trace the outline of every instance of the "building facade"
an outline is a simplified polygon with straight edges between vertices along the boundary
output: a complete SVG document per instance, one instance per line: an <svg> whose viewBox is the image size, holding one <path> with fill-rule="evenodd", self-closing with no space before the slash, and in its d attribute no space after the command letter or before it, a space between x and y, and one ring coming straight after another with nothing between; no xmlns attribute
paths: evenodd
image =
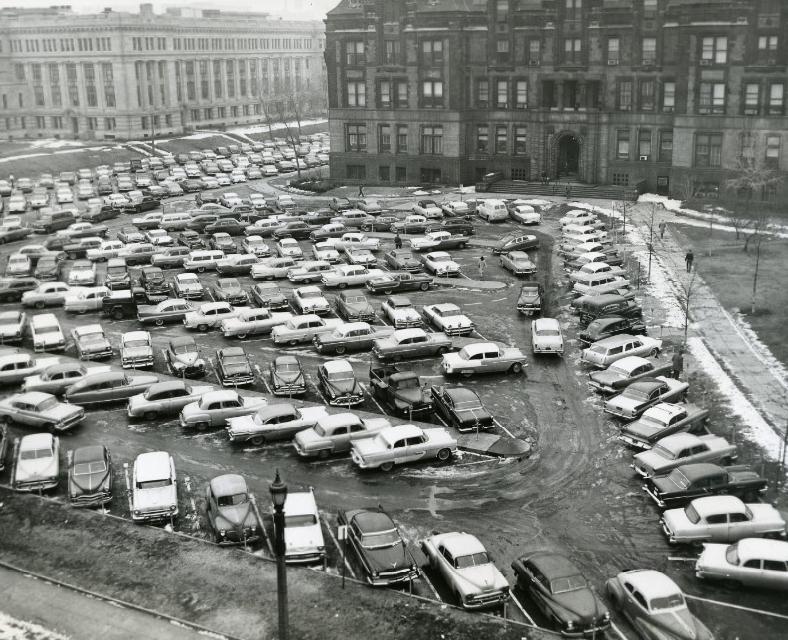
<svg viewBox="0 0 788 640"><path fill-rule="evenodd" d="M142 4L138 14L105 11L98 14L77 14L67 6L42 9L0 9L0 137L75 137L87 139L136 138L179 133L193 129L238 125L263 121L263 102L279 96L298 95L305 109L318 108L325 93L324 25L318 21L283 21L261 13L236 13L213 10L168 9L165 14L155 14L151 4Z"/></svg>
<svg viewBox="0 0 788 640"><path fill-rule="evenodd" d="M325 20L332 177L374 183L475 183L487 172L501 171L505 179L524 180L565 177L589 183L635 185L668 195L716 194L743 164L788 174L788 120L786 116L788 3L781 0L371 0L342 0ZM786 185L766 188L759 198L785 198Z"/></svg>

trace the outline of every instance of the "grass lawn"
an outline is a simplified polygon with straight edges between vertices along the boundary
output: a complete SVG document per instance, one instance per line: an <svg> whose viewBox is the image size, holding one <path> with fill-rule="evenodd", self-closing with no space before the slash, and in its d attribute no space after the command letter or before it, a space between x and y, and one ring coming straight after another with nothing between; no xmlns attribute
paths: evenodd
<svg viewBox="0 0 788 640"><path fill-rule="evenodd" d="M755 264L755 249L751 241L748 253L743 252L744 237L736 241L735 234L714 229L710 239L708 228L676 225L679 240L685 246L693 246L696 268L726 309L731 312L740 311L759 337L782 363L788 363L788 346L786 324L788 320L788 289L785 285L785 269L788 264L788 240L775 240L763 241L761 248L755 314L751 314L752 287Z"/></svg>
<svg viewBox="0 0 788 640"><path fill-rule="evenodd" d="M80 168L93 168L103 164L111 165L115 162L128 160L142 157L139 153L124 147L117 148L117 143L109 142L103 146L96 143L97 148L53 149L20 148L10 157L0 158L0 177L4 178L11 174L18 178L23 177L37 178L42 173L51 173L56 176L60 171L74 171Z"/></svg>

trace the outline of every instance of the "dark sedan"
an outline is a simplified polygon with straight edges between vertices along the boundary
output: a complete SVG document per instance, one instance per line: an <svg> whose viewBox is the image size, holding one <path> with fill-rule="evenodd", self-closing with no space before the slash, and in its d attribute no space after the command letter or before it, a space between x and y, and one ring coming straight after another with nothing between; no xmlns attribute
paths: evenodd
<svg viewBox="0 0 788 640"><path fill-rule="evenodd" d="M205 225L203 230L207 235L211 235L222 232L230 235L231 236L239 236L244 235L245 226L235 219L222 217L217 219L215 222Z"/></svg>
<svg viewBox="0 0 788 640"><path fill-rule="evenodd" d="M428 231L447 231L454 235L460 235L469 236L475 234L475 229L473 224L467 220L460 218L451 218L438 223L434 223L429 226Z"/></svg>
<svg viewBox="0 0 788 640"><path fill-rule="evenodd" d="M384 259L387 265L394 269L399 271L416 272L422 270L422 265L420 261L414 257L410 249L399 249L395 248L384 254Z"/></svg>
<svg viewBox="0 0 788 640"><path fill-rule="evenodd" d="M287 222L284 226L274 229L273 234L274 238L278 239L290 237L299 240L309 239L312 232L316 230L315 226L310 225L305 222L299 221Z"/></svg>
<svg viewBox="0 0 788 640"><path fill-rule="evenodd" d="M305 376L299 360L294 355L279 355L269 364L269 380L272 392L277 396L286 396L290 397L294 396L303 395L307 391Z"/></svg>
<svg viewBox="0 0 788 640"><path fill-rule="evenodd" d="M381 215L374 219L361 225L361 231L368 232L385 232L390 231L392 225L398 222L399 218L393 215Z"/></svg>
<svg viewBox="0 0 788 640"><path fill-rule="evenodd" d="M646 335L646 328L642 318L626 318L618 316L611 316L594 320L588 324L586 328L578 334L579 341L584 347L603 339L617 335L623 334Z"/></svg>
<svg viewBox="0 0 788 640"><path fill-rule="evenodd" d="M68 482L69 500L74 507L90 507L104 505L112 500L112 478L110 453L104 445L92 445L78 448L68 452Z"/></svg>
<svg viewBox="0 0 788 640"><path fill-rule="evenodd" d="M188 302L182 299L167 299L155 305L147 305L139 306L137 312L138 320L143 324L154 324L157 326L161 326L166 323L170 323L181 322L187 313L194 311L194 307Z"/></svg>
<svg viewBox="0 0 788 640"><path fill-rule="evenodd" d="M490 429L495 426L493 416L484 406L476 392L469 388L462 386L431 386L431 394L434 411L447 424L456 428L461 432Z"/></svg>
<svg viewBox="0 0 788 640"><path fill-rule="evenodd" d="M222 385L226 387L234 387L246 385L250 385L254 383L254 374L251 363L248 356L242 347L228 347L216 351L217 375Z"/></svg>
<svg viewBox="0 0 788 640"><path fill-rule="evenodd" d="M254 285L251 290L251 296L255 303L261 307L267 308L271 310L288 310L290 307L287 298L278 285L274 283L260 283Z"/></svg>
<svg viewBox="0 0 788 640"><path fill-rule="evenodd" d="M390 295L396 292L401 292L418 290L427 291L431 287L433 280L431 276L421 273L392 273L370 280L366 283L366 287L371 293Z"/></svg>
<svg viewBox="0 0 788 640"><path fill-rule="evenodd" d="M184 230L177 235L176 243L191 250L201 249L205 247L204 242L196 231L192 230Z"/></svg>
<svg viewBox="0 0 788 640"><path fill-rule="evenodd" d="M134 373L119 371L104 372L89 374L84 377L78 382L66 389L64 396L67 402L81 406L114 402L124 401L133 396L144 392L153 384L158 382L158 376L146 373Z"/></svg>
<svg viewBox="0 0 788 640"><path fill-rule="evenodd" d="M248 304L248 295L241 285L237 278L219 278L211 291L212 297L214 301L225 301L236 306Z"/></svg>

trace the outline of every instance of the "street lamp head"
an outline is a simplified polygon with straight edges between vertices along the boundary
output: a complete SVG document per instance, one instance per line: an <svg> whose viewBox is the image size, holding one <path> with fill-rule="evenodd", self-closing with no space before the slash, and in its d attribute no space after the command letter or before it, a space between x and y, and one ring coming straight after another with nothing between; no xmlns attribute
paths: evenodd
<svg viewBox="0 0 788 640"><path fill-rule="evenodd" d="M280 508L284 506L287 494L287 486L280 478L279 470L277 468L274 482L268 487L272 498L273 505Z"/></svg>

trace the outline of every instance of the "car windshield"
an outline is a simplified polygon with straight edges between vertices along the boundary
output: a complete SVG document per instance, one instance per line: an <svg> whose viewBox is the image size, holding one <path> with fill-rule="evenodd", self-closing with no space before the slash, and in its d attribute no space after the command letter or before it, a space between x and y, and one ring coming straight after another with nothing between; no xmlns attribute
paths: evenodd
<svg viewBox="0 0 788 640"><path fill-rule="evenodd" d="M455 557L455 568L462 569L489 564L489 559L486 552L480 552L476 553Z"/></svg>
<svg viewBox="0 0 788 640"><path fill-rule="evenodd" d="M285 526L289 528L294 527L299 527L312 526L318 523L315 514L299 514L297 515L285 515Z"/></svg>
<svg viewBox="0 0 788 640"><path fill-rule="evenodd" d="M591 351L595 353L606 354L608 350L608 347L604 345L593 345L588 349Z"/></svg>
<svg viewBox="0 0 788 640"><path fill-rule="evenodd" d="M49 397L39 403L36 408L36 411L43 412L58 406L60 402L54 397Z"/></svg>
<svg viewBox="0 0 788 640"><path fill-rule="evenodd" d="M669 595L652 599L649 604L649 608L653 611L671 609L678 607L684 607L685 603L683 595L679 593Z"/></svg>
<svg viewBox="0 0 788 640"><path fill-rule="evenodd" d="M352 296L354 297L349 297L346 299L347 303L352 304L363 304L367 302L365 297L363 296Z"/></svg>
<svg viewBox="0 0 788 640"><path fill-rule="evenodd" d="M240 355L238 356L225 356L223 359L223 364L230 367L247 366L248 362L245 356Z"/></svg>
<svg viewBox="0 0 788 640"><path fill-rule="evenodd" d="M192 344L181 344L179 345L175 345L174 350L175 354L185 354L192 353L196 351L196 345Z"/></svg>
<svg viewBox="0 0 788 640"><path fill-rule="evenodd" d="M585 578L578 574L576 575L563 577L550 581L550 589L553 594L558 594L573 591L580 589L585 588L587 584Z"/></svg>
<svg viewBox="0 0 788 640"><path fill-rule="evenodd" d="M450 262L451 258L448 256L433 256L431 259L432 262L437 262L435 263L442 262Z"/></svg>
<svg viewBox="0 0 788 640"><path fill-rule="evenodd" d="M305 299L310 298L318 298L322 297L322 293L319 291L307 291L302 293L301 292L300 297Z"/></svg>
<svg viewBox="0 0 788 640"><path fill-rule="evenodd" d="M401 380L396 387L400 389L415 388L419 388L420 384L418 378L412 378L408 379Z"/></svg>
<svg viewBox="0 0 788 640"><path fill-rule="evenodd" d="M40 334L51 333L60 333L61 331L59 325L46 325L48 326L38 327L36 332Z"/></svg>
<svg viewBox="0 0 788 640"><path fill-rule="evenodd" d="M391 547L403 543L396 529L374 532L362 535L361 543L364 548L370 549Z"/></svg>
<svg viewBox="0 0 788 640"><path fill-rule="evenodd" d="M695 508L691 503L685 507L684 511L687 518L691 523L696 524L700 521L700 517Z"/></svg>
<svg viewBox="0 0 788 640"><path fill-rule="evenodd" d="M668 480L672 482L674 485L680 489L686 489L691 485L689 480L680 469L675 469L668 475Z"/></svg>
<svg viewBox="0 0 788 640"><path fill-rule="evenodd" d="M738 543L735 543L728 546L725 553L726 560L729 564L737 566L740 563L738 551Z"/></svg>
<svg viewBox="0 0 788 640"><path fill-rule="evenodd" d="M622 394L622 396L635 400L642 401L648 400L649 396L648 392L641 389L632 388L630 385Z"/></svg>
<svg viewBox="0 0 788 640"><path fill-rule="evenodd" d="M652 449L652 451L661 457L670 460L676 459L676 454L664 446L657 444Z"/></svg>
<svg viewBox="0 0 788 640"><path fill-rule="evenodd" d="M49 458L53 455L51 448L45 448L43 449L23 450L20 454L20 460L29 460Z"/></svg>
<svg viewBox="0 0 788 640"><path fill-rule="evenodd" d="M480 409L482 408L478 400L474 399L470 399L465 401L455 402L454 407L456 410L460 410L467 411L475 409Z"/></svg>
<svg viewBox="0 0 788 640"><path fill-rule="evenodd" d="M167 478L151 480L147 481L137 482L136 485L138 489L151 489L160 488L172 485L172 481L169 477Z"/></svg>
<svg viewBox="0 0 788 640"><path fill-rule="evenodd" d="M144 339L137 339L135 340L130 340L124 343L124 346L128 348L143 347L148 346L148 341Z"/></svg>
<svg viewBox="0 0 788 640"><path fill-rule="evenodd" d="M248 499L247 493L244 492L235 494L222 496L218 496L217 502L220 507L235 506L247 503Z"/></svg>
<svg viewBox="0 0 788 640"><path fill-rule="evenodd" d="M106 464L104 460L87 462L75 464L73 471L73 475L76 476L90 475L106 471Z"/></svg>
<svg viewBox="0 0 788 640"><path fill-rule="evenodd" d="M560 331L553 329L541 329L538 331L538 335L543 336L558 336L560 335Z"/></svg>
<svg viewBox="0 0 788 640"><path fill-rule="evenodd" d="M336 372L330 372L327 376L329 380L333 381L354 380L354 375L352 371L338 371Z"/></svg>

